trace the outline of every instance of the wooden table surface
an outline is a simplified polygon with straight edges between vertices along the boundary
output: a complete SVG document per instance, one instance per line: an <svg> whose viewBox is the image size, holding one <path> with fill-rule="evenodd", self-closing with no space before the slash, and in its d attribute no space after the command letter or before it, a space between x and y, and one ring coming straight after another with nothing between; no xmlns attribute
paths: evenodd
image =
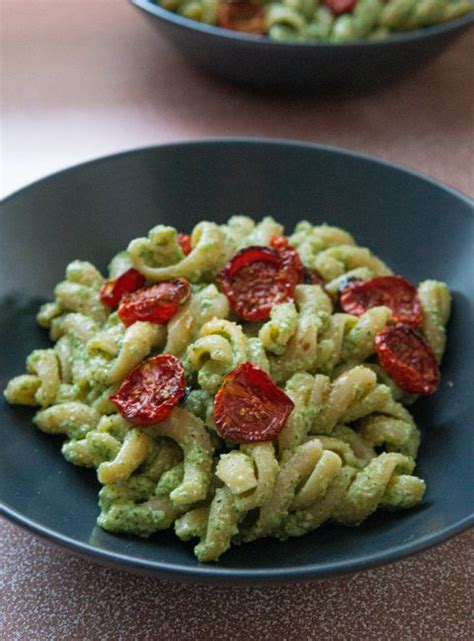
<svg viewBox="0 0 474 641"><path fill-rule="evenodd" d="M125 0L2 0L2 144L1 192L5 195L36 179L77 162L139 146L179 140L232 135L265 136L311 140L367 152L410 166L474 195L474 43L472 30L437 61L398 84L352 97L287 97L252 93L207 76L187 65ZM474 634L470 612L473 596L473 532L465 534L403 562L356 575L301 585L253 588L186 586L106 569L41 542L3 519L0 523L1 573L0 638L7 640L139 640L276 639L439 641L472 641Z"/></svg>

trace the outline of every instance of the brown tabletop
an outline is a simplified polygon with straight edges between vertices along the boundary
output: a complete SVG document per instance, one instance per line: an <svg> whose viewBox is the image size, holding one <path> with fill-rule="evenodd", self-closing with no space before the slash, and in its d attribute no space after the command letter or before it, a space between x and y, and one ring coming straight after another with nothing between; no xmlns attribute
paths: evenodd
<svg viewBox="0 0 474 641"><path fill-rule="evenodd" d="M2 0L2 194L8 193L33 180L77 162L134 147L184 139L231 135L269 136L317 141L375 154L420 170L474 196L474 35L472 31L441 58L398 84L349 99L334 97L299 98L263 95L236 88L192 69L151 28L139 13L122 0ZM474 639L474 628L471 624L474 533L468 533L400 563L356 575L300 585L252 588L191 586L137 576L99 566L47 545L4 520L0 521L1 567L0 639L13 640L132 640L287 639L437 641Z"/></svg>
<svg viewBox="0 0 474 641"><path fill-rule="evenodd" d="M2 0L3 134L3 193L10 192L37 178L77 162L134 147L184 139L235 135L298 138L364 151L413 167L474 195L474 28L434 63L398 84L349 99L338 97L310 98L271 96L251 93L194 70L157 34L141 14L125 0Z"/></svg>

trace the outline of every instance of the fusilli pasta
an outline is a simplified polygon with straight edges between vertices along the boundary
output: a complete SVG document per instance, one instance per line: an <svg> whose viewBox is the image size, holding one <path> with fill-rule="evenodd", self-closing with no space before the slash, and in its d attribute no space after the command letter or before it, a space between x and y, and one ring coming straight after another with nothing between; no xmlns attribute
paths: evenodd
<svg viewBox="0 0 474 641"><path fill-rule="evenodd" d="M4 392L8 402L37 408L33 423L45 433L63 435L62 455L72 464L96 469L100 485L98 525L111 532L146 536L173 526L181 541L196 540L195 555L202 562L215 561L233 545L271 536L281 539L300 536L329 521L356 526L376 510L410 509L422 500L426 483L413 474L421 435L407 407L423 392L384 364L380 344L387 331L400 326L396 296L373 305L363 298L361 312L346 313L340 302L340 291L350 291L352 281L375 288L380 276L394 287L391 269L343 229L302 221L287 239L280 224L268 216L258 223L244 216L233 216L224 226L204 221L193 230L190 249L181 244L177 229L159 225L111 259L107 281L91 263L73 260L55 291L55 300L42 306L36 320L49 331L53 347L33 351L26 360L26 372L10 380ZM415 9L409 0L361 0L353 13L334 18L324 6L299 0L264 6L270 36L282 37L290 31L334 40L369 36L379 29L408 29L442 19L455 3L423 1ZM421 318L410 335L417 352L402 365L412 378L424 377L416 364L423 357L435 376L446 346L446 328L452 308L447 284L425 279L416 289ZM174 279L187 279L190 295L181 301L164 300L170 311L166 318L122 322L122 301ZM220 3L200 0L166 0L168 8L213 24ZM113 287L125 274L137 273L144 285L127 291L115 310L103 296L104 286ZM250 290L254 303L242 312L234 301ZM235 438L235 426L251 425L247 436ZM263 423L268 423L270 437L260 438ZM390 351L390 364L403 357ZM223 272L230 280L226 290L222 284ZM266 316L258 307L268 303Z"/></svg>

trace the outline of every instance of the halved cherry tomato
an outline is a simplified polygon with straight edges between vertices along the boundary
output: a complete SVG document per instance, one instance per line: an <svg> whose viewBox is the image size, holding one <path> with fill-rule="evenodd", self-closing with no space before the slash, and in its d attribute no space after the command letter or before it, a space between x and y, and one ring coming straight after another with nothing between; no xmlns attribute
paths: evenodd
<svg viewBox="0 0 474 641"><path fill-rule="evenodd" d="M218 26L228 29L249 33L260 35L265 32L264 17L263 8L259 5L249 2L240 1L242 2L227 2L219 6L217 16L217 22Z"/></svg>
<svg viewBox="0 0 474 641"><path fill-rule="evenodd" d="M283 265L283 269L287 274L288 281L294 281L294 286L304 283L304 266L295 248L289 244L288 238L285 236L273 236L270 241L270 247L278 251L282 259Z"/></svg>
<svg viewBox="0 0 474 641"><path fill-rule="evenodd" d="M150 287L139 290L131 294L125 295L122 299L119 306L118 314L123 323L128 326L137 321L146 321L159 324L165 324L176 314L180 307L189 297L191 293L190 285L187 280L180 278L173 281L164 281Z"/></svg>
<svg viewBox="0 0 474 641"><path fill-rule="evenodd" d="M149 358L138 365L128 374L117 391L110 398L124 418L134 424L143 426L152 425L166 420L185 392L186 386L184 369L179 359L170 354L163 354Z"/></svg>
<svg viewBox="0 0 474 641"><path fill-rule="evenodd" d="M288 237L287 237L283 235L274 235L270 238L270 242L269 244L272 248L277 250L284 249L290 247L292 247L289 243Z"/></svg>
<svg viewBox="0 0 474 641"><path fill-rule="evenodd" d="M191 240L191 236L188 234L182 233L178 233L177 239L180 247L184 254L187 255L192 251Z"/></svg>
<svg viewBox="0 0 474 641"><path fill-rule="evenodd" d="M375 345L380 364L399 387L405 391L413 394L430 395L436 390L440 380L440 373L437 361L430 347L422 335L410 325L400 323L395 325L387 327L378 334L375 339Z"/></svg>
<svg viewBox="0 0 474 641"><path fill-rule="evenodd" d="M394 321L408 324L417 327L423 322L423 315L421 303L418 297L416 287L406 280L398 276L380 276L364 281L356 281L348 284L343 291L340 298L341 307L348 313L359 316L366 312L370 308L383 305L389 307L392 311Z"/></svg>
<svg viewBox="0 0 474 641"><path fill-rule="evenodd" d="M324 3L334 14L339 15L353 10L357 4L359 0L324 0Z"/></svg>
<svg viewBox="0 0 474 641"><path fill-rule="evenodd" d="M214 413L214 418L218 431L223 438L239 443L246 443L268 441L275 439L281 431L294 407L294 403L274 382L266 372L249 362L245 362L226 376L221 387L215 396Z"/></svg>
<svg viewBox="0 0 474 641"><path fill-rule="evenodd" d="M289 301L294 295L295 283L283 269L284 265L281 256L276 250L262 246L252 246L240 250L227 264L217 277L218 286L227 297L234 312L243 319L249 321L267 320L274 305Z"/></svg>
<svg viewBox="0 0 474 641"><path fill-rule="evenodd" d="M133 292L141 288L145 285L146 281L145 277L137 270L133 268L131 268L116 278L105 281L102 285L99 293L101 301L104 305L114 308L118 305L121 299L124 294Z"/></svg>

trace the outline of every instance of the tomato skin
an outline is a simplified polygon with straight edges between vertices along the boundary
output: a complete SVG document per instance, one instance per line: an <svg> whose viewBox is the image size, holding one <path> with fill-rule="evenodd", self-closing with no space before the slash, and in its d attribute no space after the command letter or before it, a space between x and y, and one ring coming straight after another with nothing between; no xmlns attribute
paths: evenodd
<svg viewBox="0 0 474 641"><path fill-rule="evenodd" d="M102 303L107 306L113 308L117 307L121 299L124 294L133 292L143 287L147 283L145 278L138 270L131 268L113 280L109 279L102 284L99 294Z"/></svg>
<svg viewBox="0 0 474 641"><path fill-rule="evenodd" d="M235 2L226 2L219 6L217 16L217 25L224 28L258 35L262 35L265 31L263 8L259 5L250 2L240 1Z"/></svg>
<svg viewBox="0 0 474 641"><path fill-rule="evenodd" d="M324 4L336 15L340 15L352 11L358 3L358 0L324 0Z"/></svg>
<svg viewBox="0 0 474 641"><path fill-rule="evenodd" d="M176 314L180 307L189 297L191 293L191 289L187 280L180 278L173 281L163 281L152 286L124 296L119 304L118 314L123 323L128 326L137 321L146 321L159 324L165 324Z"/></svg>
<svg viewBox="0 0 474 641"><path fill-rule="evenodd" d="M281 259L276 251L264 246L248 246L237 252L229 262L224 270L228 267L228 272L231 277L233 277L239 273L242 269L255 262L265 262L281 267Z"/></svg>
<svg viewBox="0 0 474 641"><path fill-rule="evenodd" d="M215 397L214 412L214 419L219 433L223 438L238 443L266 442L275 439L282 430L294 407L294 403L274 382L270 376L263 370L249 362L245 362L228 374L225 378Z"/></svg>
<svg viewBox="0 0 474 641"><path fill-rule="evenodd" d="M110 398L125 419L138 426L147 426L162 422L168 418L174 408L185 393L186 385L184 369L179 359L170 354L163 354L149 358L138 365L130 371L117 391Z"/></svg>
<svg viewBox="0 0 474 641"><path fill-rule="evenodd" d="M240 318L249 321L267 320L273 305L288 301L293 295L292 285L282 280L281 275L283 264L278 252L270 248L262 246L252 246L240 250L227 264L217 277L217 283L221 291L226 295L233 310Z"/></svg>
<svg viewBox="0 0 474 641"><path fill-rule="evenodd" d="M362 315L370 308L383 305L392 309L393 321L408 324L414 327L420 326L423 321L423 313L421 303L418 296L416 287L406 280L398 276L380 276L364 281L355 281L348 284L342 292L340 299L341 306L345 312L358 316Z"/></svg>
<svg viewBox="0 0 474 641"><path fill-rule="evenodd" d="M218 276L217 281L219 287L226 295L234 312L243 319L249 321L260 321L268 319L272 308L276 305L293 300L296 285L304 282L304 268L298 253L289 243L285 236L273 236L270 240L270 247L262 246L250 246L239 251L227 264Z"/></svg>
<svg viewBox="0 0 474 641"><path fill-rule="evenodd" d="M270 247L276 250L279 254L282 260L283 265L283 269L286 273L286 277L288 281L294 283L294 287L305 282L305 268L295 248L289 244L289 239L285 236L273 236L270 241Z"/></svg>
<svg viewBox="0 0 474 641"><path fill-rule="evenodd" d="M188 234L182 233L178 233L177 240L179 245L181 249L185 255L189 255L191 253L192 249L191 240L191 236Z"/></svg>
<svg viewBox="0 0 474 641"><path fill-rule="evenodd" d="M400 388L412 394L429 395L435 392L440 380L440 373L438 364L434 354L423 336L410 325L400 323L387 327L376 335L375 345L380 364Z"/></svg>
<svg viewBox="0 0 474 641"><path fill-rule="evenodd" d="M276 250L287 249L285 248L292 247L290 246L288 237L287 237L283 235L273 235L270 240L269 245L272 248Z"/></svg>

